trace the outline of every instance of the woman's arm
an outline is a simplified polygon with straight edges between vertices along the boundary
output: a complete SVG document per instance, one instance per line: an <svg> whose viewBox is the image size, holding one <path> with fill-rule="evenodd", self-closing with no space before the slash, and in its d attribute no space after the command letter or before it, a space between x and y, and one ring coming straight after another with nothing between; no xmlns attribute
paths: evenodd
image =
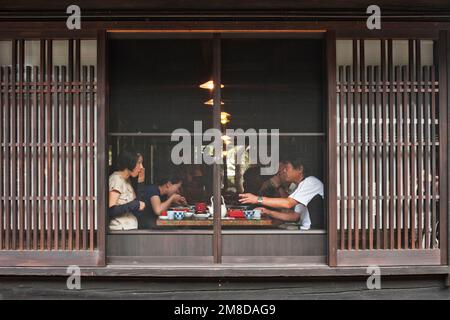
<svg viewBox="0 0 450 320"><path fill-rule="evenodd" d="M109 218L114 218L121 215L122 214L128 212L137 211L141 211L145 209L145 203L140 201L136 199L128 203L121 205L117 205L117 202L120 196L119 192L115 190L113 190L109 192L108 214Z"/></svg>
<svg viewBox="0 0 450 320"><path fill-rule="evenodd" d="M152 197L151 198L150 200L152 207L154 213L159 216L162 212L167 210L174 202L179 202L183 200L184 199L181 195L177 194L173 194L173 195L169 197L166 201L162 202L159 196L156 195Z"/></svg>

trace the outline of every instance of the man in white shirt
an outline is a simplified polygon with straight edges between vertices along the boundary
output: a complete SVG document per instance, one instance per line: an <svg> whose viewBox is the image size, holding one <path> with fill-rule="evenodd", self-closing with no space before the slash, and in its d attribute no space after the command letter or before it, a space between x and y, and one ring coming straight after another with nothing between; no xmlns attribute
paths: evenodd
<svg viewBox="0 0 450 320"><path fill-rule="evenodd" d="M287 183L293 183L297 185L296 189L287 197L279 198L273 198L258 196L248 193L240 194L240 203L245 204L252 204L287 210L287 212L282 212L268 209L264 207L259 208L263 215L286 222L300 222L300 229L307 230L311 227L311 222L308 209L308 205L313 198L318 195L324 198L324 187L322 182L315 177L311 176L305 178L304 173L304 167L300 158L292 158L285 161L281 174L281 178Z"/></svg>

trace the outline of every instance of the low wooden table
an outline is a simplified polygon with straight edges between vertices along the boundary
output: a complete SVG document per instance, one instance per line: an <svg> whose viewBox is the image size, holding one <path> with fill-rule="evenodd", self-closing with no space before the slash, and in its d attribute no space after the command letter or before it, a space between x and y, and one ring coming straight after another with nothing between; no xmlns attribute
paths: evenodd
<svg viewBox="0 0 450 320"><path fill-rule="evenodd" d="M165 220L157 219L156 224L159 227L206 227L213 226L213 219L194 219L172 220ZM256 220L240 219L226 218L221 220L222 226L239 227L277 227L276 223L271 219L262 219Z"/></svg>

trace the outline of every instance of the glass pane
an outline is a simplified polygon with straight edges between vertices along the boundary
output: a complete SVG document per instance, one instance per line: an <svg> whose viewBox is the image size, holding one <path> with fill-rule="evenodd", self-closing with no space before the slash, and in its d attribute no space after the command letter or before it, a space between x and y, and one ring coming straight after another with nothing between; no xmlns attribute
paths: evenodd
<svg viewBox="0 0 450 320"><path fill-rule="evenodd" d="M211 40L202 39L180 40L150 40L112 40L110 46L110 78L111 94L110 99L111 113L115 115L111 118L110 131L115 132L124 132L169 133L178 128L185 128L192 132L194 120L202 120L204 129L210 127L212 110L205 103L211 99L211 90L201 89L200 85L211 80L212 64Z"/></svg>
<svg viewBox="0 0 450 320"><path fill-rule="evenodd" d="M287 180L285 175L275 175L283 166L280 161L289 155L302 158L305 179L311 176L323 181L324 148L325 144L323 90L322 41L315 39L224 39L222 43L222 78L223 84L222 127L224 136L224 163L222 167L223 185L223 193L226 203L232 210L224 220L242 219L240 223L226 222L224 229L267 229L280 232L298 230L306 226L307 216L294 212L294 207L289 210L265 207L272 212L259 218L259 212L254 210L261 205L240 205L238 194L244 192L274 198L287 198L304 179L295 182ZM325 213L323 209L323 200L319 200L319 209L313 208L308 204L312 222L311 229L325 229ZM246 134L245 145L241 146L231 134L231 130L243 129ZM285 252L281 250L279 254L267 251L265 255L298 255L298 251ZM241 255L243 251L236 247L234 253L229 247L224 255ZM259 253L250 248L247 255L264 255L263 250ZM273 167L272 172L264 174L260 168ZM270 245L276 251L283 244L274 242ZM269 135L265 141L262 130L267 130ZM274 180L280 183L276 188L270 185ZM270 134L272 130L279 130L279 136ZM239 147L243 152L243 157L238 156ZM253 237L247 241L257 241L257 237ZM295 239L285 238L286 243ZM245 220L258 220L251 223Z"/></svg>
<svg viewBox="0 0 450 320"><path fill-rule="evenodd" d="M207 214L212 192L212 166L201 163L194 164L194 152L208 153L207 143L198 142L193 138L194 122L201 126L201 133L212 126L212 107L206 103L211 99L212 90L200 86L211 80L212 46L211 39L113 39L110 44L109 74L110 92L110 174L117 172L119 159L124 150L132 149L142 154L145 171L145 185L157 193L160 201L169 205L162 210L151 201L156 194L145 194L143 200L146 204L145 212L138 214L139 229L173 235L173 231L186 230L194 234L204 234L200 237L192 237L184 240L173 236L173 245L164 255L174 256L186 254L191 255L212 255L211 241L212 217ZM169 189L167 178L175 173L181 178L182 182L180 189ZM191 154L190 159L182 163L179 158L186 153L178 153L174 147L179 146L182 141L187 141L186 154ZM175 129L188 133L178 140L170 136ZM171 199L174 193L181 195L186 202ZM183 246L198 247L188 252L181 252ZM170 181L171 186L179 183Z"/></svg>
<svg viewBox="0 0 450 320"><path fill-rule="evenodd" d="M322 84L323 80L322 57L322 47L321 40L305 39L300 41L296 39L224 39L222 43L222 79L224 87L222 93L224 111L228 113L231 121L227 128L279 129L281 133L294 132L323 132L323 107Z"/></svg>
<svg viewBox="0 0 450 320"><path fill-rule="evenodd" d="M117 161L123 150L135 150L141 154L143 158L143 165L145 169L145 184L165 188L158 184L159 180L168 174L178 173L182 179L182 186L177 192L185 198L188 205L193 206L199 203L205 203L209 205L210 199L212 192L212 166L190 164L192 165L174 165L171 157L172 151L177 142L172 142L170 137L154 136L138 137L114 136L110 138L111 142L110 147L110 175L118 170ZM138 217L140 225L139 229L150 229L169 230L181 227L174 223L170 223L172 227L168 227L169 222L161 223L158 219L158 215L153 212L155 210L146 210L146 212ZM137 179L130 179L135 189L137 188ZM150 199L144 199L147 205L151 205ZM175 207L180 206L173 202L170 207ZM184 226L195 228L195 224L188 225ZM201 225L199 229L204 229L205 225ZM196 148L192 143L191 148Z"/></svg>

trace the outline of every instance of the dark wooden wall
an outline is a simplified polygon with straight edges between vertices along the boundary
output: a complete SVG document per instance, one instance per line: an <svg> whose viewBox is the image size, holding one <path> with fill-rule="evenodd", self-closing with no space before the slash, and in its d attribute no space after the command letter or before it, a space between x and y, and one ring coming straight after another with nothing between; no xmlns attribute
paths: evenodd
<svg viewBox="0 0 450 320"><path fill-rule="evenodd" d="M276 0L249 0L245 1L233 0L221 0L217 1L199 0L132 0L128 1L116 0L80 0L75 3L86 10L164 10L168 11L185 10L315 10L352 11L358 11L366 8L375 3L371 0L346 0L334 1L330 0L318 1ZM419 12L426 10L438 12L443 10L449 12L448 0L417 0L413 1L395 0L378 0L376 4L388 11L403 10L401 11ZM4 10L54 10L56 11L63 10L75 2L68 0L55 1L39 0L2 0L2 6Z"/></svg>

